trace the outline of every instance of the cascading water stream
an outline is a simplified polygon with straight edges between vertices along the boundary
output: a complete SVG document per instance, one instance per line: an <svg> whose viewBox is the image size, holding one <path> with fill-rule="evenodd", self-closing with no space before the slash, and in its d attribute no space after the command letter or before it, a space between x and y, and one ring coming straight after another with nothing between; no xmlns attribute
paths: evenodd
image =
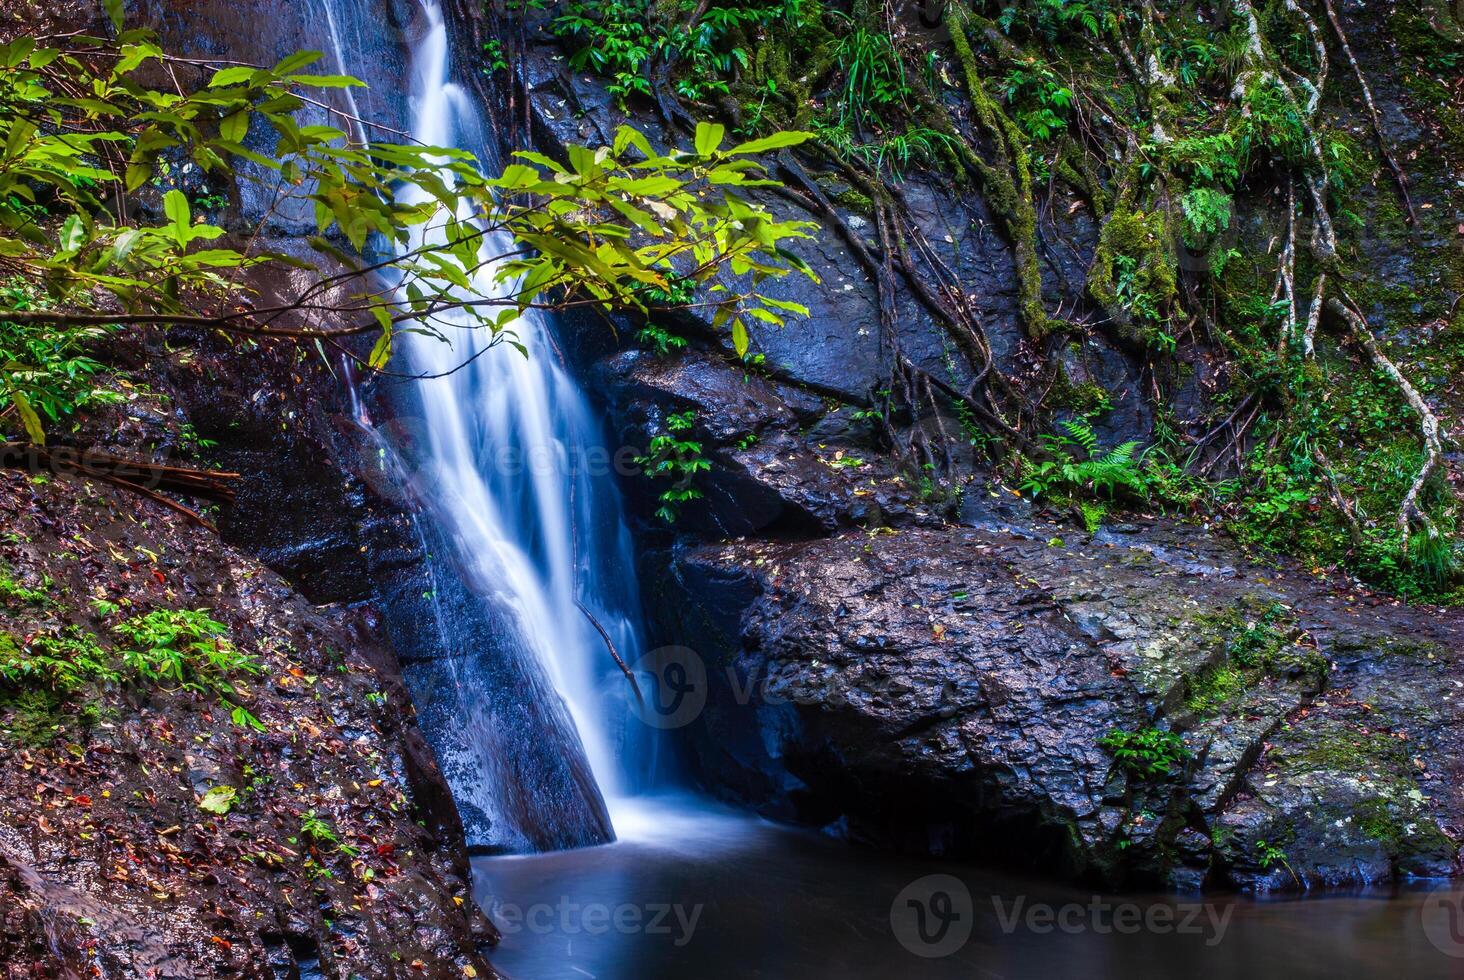
<svg viewBox="0 0 1464 980"><path fill-rule="evenodd" d="M590 615L607 631L618 652L629 662L641 649L633 553L610 468L593 464L611 457L602 450L600 429L584 397L563 368L545 319L532 311L508 326L528 355L505 343L485 352L492 338L463 317L439 316L432 322L451 342L420 334L405 334L400 342L415 373L432 377L415 382L423 445L413 482L456 552L457 563L479 598L490 605L520 651L542 670L573 721L562 752L582 752L613 820L617 805L632 789L636 750L626 737L626 684ZM410 97L413 138L432 146L470 146L482 123L466 92L450 81L448 35L435 0L423 0L423 22L414 39ZM492 267L478 271L474 286L483 293L506 295L511 287L495 284ZM502 236L485 241L484 256L505 253L512 244ZM432 231L419 244L430 244Z"/></svg>

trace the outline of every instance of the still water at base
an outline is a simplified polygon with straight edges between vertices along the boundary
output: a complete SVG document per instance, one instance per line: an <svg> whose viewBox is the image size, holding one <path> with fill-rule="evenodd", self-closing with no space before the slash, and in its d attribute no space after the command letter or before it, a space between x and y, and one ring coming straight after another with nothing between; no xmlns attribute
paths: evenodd
<svg viewBox="0 0 1464 980"><path fill-rule="evenodd" d="M1270 901L1231 897L1103 895L948 862L906 859L859 850L819 836L679 799L617 806L618 843L534 856L476 858L474 869L478 898L505 935L492 963L514 980L706 978L1123 978L1215 977L1254 980L1319 976L1397 978L1464 977L1464 890L1436 885Z"/></svg>

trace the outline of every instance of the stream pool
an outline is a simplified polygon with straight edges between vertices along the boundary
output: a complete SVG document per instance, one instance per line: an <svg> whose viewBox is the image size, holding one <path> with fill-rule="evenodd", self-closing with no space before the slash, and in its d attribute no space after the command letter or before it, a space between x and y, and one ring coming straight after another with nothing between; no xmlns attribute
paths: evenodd
<svg viewBox="0 0 1464 980"><path fill-rule="evenodd" d="M1282 900L1218 896L1107 896L953 863L882 855L699 802L665 800L618 807L614 816L621 839L612 845L535 855L474 859L477 896L505 935L491 962L513 980L784 978L1123 978L1403 978L1464 977L1464 889L1434 885Z"/></svg>

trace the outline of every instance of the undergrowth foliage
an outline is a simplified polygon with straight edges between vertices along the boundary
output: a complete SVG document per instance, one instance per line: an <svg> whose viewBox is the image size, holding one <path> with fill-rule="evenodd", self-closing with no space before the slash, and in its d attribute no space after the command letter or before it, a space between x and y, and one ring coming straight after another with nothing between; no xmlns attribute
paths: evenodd
<svg viewBox="0 0 1464 980"><path fill-rule="evenodd" d="M709 38L720 59L647 49L609 75L613 91L670 116L713 108L749 135L785 126L815 133L816 153L801 155L813 186L829 191L838 210L817 217L865 244L863 270L890 309L905 271L924 281L920 300L943 331L952 367L937 378L898 360L890 369L887 419L919 419L936 410L975 425L989 463L1040 497L1071 504L1090 526L1112 505L1145 503L1220 520L1252 548L1302 554L1414 599L1460 597L1460 503L1451 487L1438 379L1460 370L1464 265L1419 241L1452 242L1450 208L1416 208L1410 184L1452 187L1447 161L1464 158L1464 116L1456 108L1464 31L1447 5L1350 6L1319 0L1278 3L1220 0L1177 6L1094 0L960 0L941 6L941 22L917 21L908 5L855 0L800 4L748 3L735 21L689 3L608 6L565 38L572 52L585 52L632 21L643 35ZM978 192L1011 250L1030 373L1006 375L961 284L935 260L900 185L915 170L952 193ZM1086 334L1101 334L1139 360L1157 423L1150 447L1086 447L1071 434L1044 436L1079 407L1060 402L1071 389L1057 354ZM1411 95L1399 106L1444 141L1439 153L1402 161L1380 124L1374 91L1349 39L1353 33L1395 41L1407 58L1396 79ZM1075 303L1052 309L1056 272L1040 256L1070 248L1069 233L1050 214L1083 211L1098 235ZM949 488L965 481L949 444L927 445L920 434L908 449L886 440L912 479ZM1407 285L1380 282L1368 262L1380 233L1417 258ZM1201 361L1217 366L1205 406L1181 419L1173 409ZM1449 341L1410 349L1421 330ZM893 347L895 323L880 325Z"/></svg>
<svg viewBox="0 0 1464 980"><path fill-rule="evenodd" d="M54 715L63 708L84 716L104 687L134 687L218 697L237 726L263 730L262 724L246 709L247 679L262 672L263 666L254 656L236 647L225 625L211 618L207 609L161 609L126 617L120 616L121 606L100 600L92 608L97 619L105 624L102 636L76 625L45 624L23 639L0 632L0 702L11 704L30 717ZM50 596L41 594L42 603L32 595L19 593L20 600L33 606L48 605Z"/></svg>

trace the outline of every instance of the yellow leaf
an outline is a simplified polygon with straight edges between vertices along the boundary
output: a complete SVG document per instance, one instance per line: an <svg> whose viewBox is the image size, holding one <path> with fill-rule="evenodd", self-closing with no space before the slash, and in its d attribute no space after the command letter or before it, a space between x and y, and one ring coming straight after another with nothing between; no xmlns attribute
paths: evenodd
<svg viewBox="0 0 1464 980"><path fill-rule="evenodd" d="M392 332L389 328L385 328L369 355L368 364L374 370L380 370L384 369L390 358L392 351Z"/></svg>
<svg viewBox="0 0 1464 980"><path fill-rule="evenodd" d="M45 446L45 437L40 418L31 405L24 393L17 389L11 389L10 393L12 401L20 415L25 429L31 442L38 446Z"/></svg>

